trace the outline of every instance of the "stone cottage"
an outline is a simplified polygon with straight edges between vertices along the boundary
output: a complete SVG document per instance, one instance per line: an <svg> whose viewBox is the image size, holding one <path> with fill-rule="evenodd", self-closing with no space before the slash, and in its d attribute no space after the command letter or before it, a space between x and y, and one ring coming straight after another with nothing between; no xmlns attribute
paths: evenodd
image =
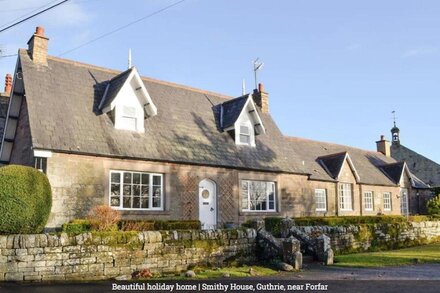
<svg viewBox="0 0 440 293"><path fill-rule="evenodd" d="M378 151L368 151L346 146L286 136L280 132L269 111L269 95L261 85L251 93L236 98L141 76L135 66L122 72L47 55L49 40L39 26L28 42L28 49L19 49L0 157L2 164L19 164L33 166L46 173L53 188L53 206L48 227L53 228L75 218L84 217L94 205L106 204L122 212L124 219L200 219L204 228L220 226L226 223L238 224L252 218L269 216L366 215L410 213L411 195L424 192L425 184L412 174L405 162L398 162L389 155L390 144L383 139L378 142Z"/></svg>

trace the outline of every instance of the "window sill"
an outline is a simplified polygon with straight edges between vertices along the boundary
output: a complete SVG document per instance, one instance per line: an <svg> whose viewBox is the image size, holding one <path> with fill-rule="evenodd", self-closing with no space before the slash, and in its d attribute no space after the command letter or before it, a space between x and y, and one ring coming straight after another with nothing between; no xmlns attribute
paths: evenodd
<svg viewBox="0 0 440 293"><path fill-rule="evenodd" d="M259 216L267 214L272 215L280 215L280 212L276 211L240 211L239 214L241 216Z"/></svg>
<svg viewBox="0 0 440 293"><path fill-rule="evenodd" d="M327 209L317 209L314 211L319 212L327 212Z"/></svg>

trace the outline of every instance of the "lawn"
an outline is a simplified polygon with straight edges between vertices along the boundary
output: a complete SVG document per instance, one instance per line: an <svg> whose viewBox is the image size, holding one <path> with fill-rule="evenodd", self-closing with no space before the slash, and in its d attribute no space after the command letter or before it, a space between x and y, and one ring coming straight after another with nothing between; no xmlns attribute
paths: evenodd
<svg viewBox="0 0 440 293"><path fill-rule="evenodd" d="M265 267L253 265L255 266L230 267L213 269L203 268L194 268L196 275L195 279L205 279L220 278L225 277L225 274L227 274L231 277L238 277L261 276L270 276L278 274L279 272L273 269ZM176 280L189 279L182 274L177 274L173 276L167 275L169 276L155 277L149 279L171 279ZM252 273L249 271L252 270Z"/></svg>
<svg viewBox="0 0 440 293"><path fill-rule="evenodd" d="M362 253L344 255L336 256L335 261L335 266L364 267L373 267L396 266L413 264L418 263L440 263L440 243L438 244L434 244L414 247L390 251Z"/></svg>

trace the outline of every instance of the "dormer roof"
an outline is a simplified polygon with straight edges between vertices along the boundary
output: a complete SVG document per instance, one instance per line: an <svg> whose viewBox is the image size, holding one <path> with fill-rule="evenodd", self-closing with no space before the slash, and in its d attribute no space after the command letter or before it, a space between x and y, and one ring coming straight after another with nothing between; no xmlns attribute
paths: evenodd
<svg viewBox="0 0 440 293"><path fill-rule="evenodd" d="M108 82L103 96L99 105L99 110L105 113L113 109L119 96L119 95L124 87L131 87L131 91L139 98L143 106L145 112L145 116L155 116L157 113L157 109L152 100L137 70L135 67L132 67L127 70L117 75L111 79Z"/></svg>
<svg viewBox="0 0 440 293"><path fill-rule="evenodd" d="M357 182L359 182L360 178L348 153L349 152L342 152L318 157L318 160L323 167L332 178L338 181L345 161L348 163L355 177Z"/></svg>
<svg viewBox="0 0 440 293"><path fill-rule="evenodd" d="M429 186L413 174L410 171L405 161L401 161L401 162L392 163L381 166L381 170L393 181L396 185L400 183L404 175L406 174L409 178L411 182L412 187L417 188L429 188Z"/></svg>
<svg viewBox="0 0 440 293"><path fill-rule="evenodd" d="M251 94L248 94L225 102L221 104L220 123L222 130L228 130L234 127L234 125L237 121L244 113L244 111L248 111L253 126L257 135L260 134L264 134L266 131L261 118L256 107Z"/></svg>

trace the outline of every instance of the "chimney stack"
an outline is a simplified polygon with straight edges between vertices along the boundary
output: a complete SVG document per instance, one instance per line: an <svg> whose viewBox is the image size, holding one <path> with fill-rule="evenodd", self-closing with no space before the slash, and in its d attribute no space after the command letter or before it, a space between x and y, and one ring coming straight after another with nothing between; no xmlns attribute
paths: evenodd
<svg viewBox="0 0 440 293"><path fill-rule="evenodd" d="M28 44L28 51L32 60L36 63L38 64L47 65L48 42L49 39L44 35L44 28L39 26L37 28L36 26L36 31L30 39L27 44Z"/></svg>
<svg viewBox="0 0 440 293"><path fill-rule="evenodd" d="M386 156L389 157L391 156L391 146L390 142L386 140L384 135L381 135L380 140L376 142L377 146L377 151L380 152Z"/></svg>
<svg viewBox="0 0 440 293"><path fill-rule="evenodd" d="M269 113L269 100L268 102L269 96L267 92L265 92L264 87L262 83L259 83L258 85L258 89L254 89L253 95L253 99L256 105L261 108L262 113Z"/></svg>
<svg viewBox="0 0 440 293"><path fill-rule="evenodd" d="M12 88L12 78L11 74L6 74L5 78L5 82L4 93L9 96L11 92Z"/></svg>

